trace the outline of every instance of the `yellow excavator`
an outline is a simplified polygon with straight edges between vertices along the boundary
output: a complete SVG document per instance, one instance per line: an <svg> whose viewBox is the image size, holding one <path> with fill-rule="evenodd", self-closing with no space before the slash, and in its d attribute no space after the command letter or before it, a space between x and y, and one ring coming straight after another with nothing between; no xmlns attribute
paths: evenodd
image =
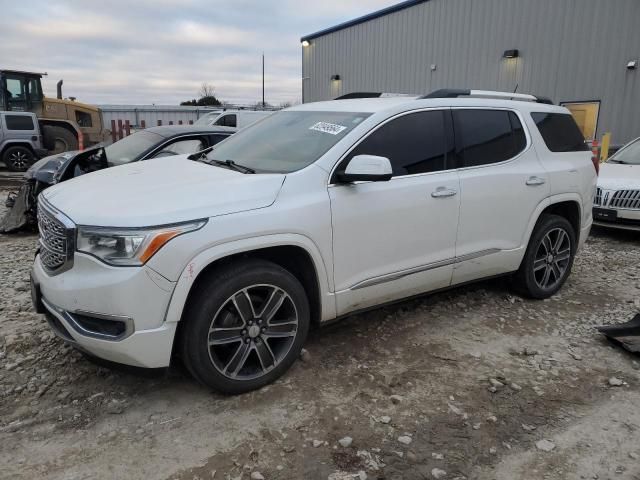
<svg viewBox="0 0 640 480"><path fill-rule="evenodd" d="M43 137L44 148L48 150L50 155L72 150L82 150L87 147L103 141L108 138L109 132L104 128L101 110L94 106L75 101L74 96L63 100L62 91L63 80L57 82L57 98L46 97L43 93L41 79L47 73L40 73L0 69L0 111L10 111L33 112L38 117Z"/></svg>

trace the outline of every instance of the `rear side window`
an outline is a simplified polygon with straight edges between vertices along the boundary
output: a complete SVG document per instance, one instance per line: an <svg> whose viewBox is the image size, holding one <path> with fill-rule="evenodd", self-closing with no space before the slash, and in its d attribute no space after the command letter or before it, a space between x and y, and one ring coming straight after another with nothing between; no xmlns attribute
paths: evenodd
<svg viewBox="0 0 640 480"><path fill-rule="evenodd" d="M31 131L35 129L35 128L32 116L16 115L6 115L5 118L6 125L8 130L22 130Z"/></svg>
<svg viewBox="0 0 640 480"><path fill-rule="evenodd" d="M404 115L385 124L375 131L359 144L350 154L342 166L344 168L350 159L357 155L365 154L381 156L389 158L392 166L394 176L398 176L439 171L446 169L446 150L447 139L445 134L444 117L444 111L423 111Z"/></svg>
<svg viewBox="0 0 640 480"><path fill-rule="evenodd" d="M456 142L456 150L463 167L477 166L501 162L513 158L526 148L526 136L518 116L514 112L499 110L482 110L478 109L462 110L452 110Z"/></svg>
<svg viewBox="0 0 640 480"><path fill-rule="evenodd" d="M531 115L539 130L548 149L553 152L561 152L584 151L589 150L582 133L571 114L533 112Z"/></svg>

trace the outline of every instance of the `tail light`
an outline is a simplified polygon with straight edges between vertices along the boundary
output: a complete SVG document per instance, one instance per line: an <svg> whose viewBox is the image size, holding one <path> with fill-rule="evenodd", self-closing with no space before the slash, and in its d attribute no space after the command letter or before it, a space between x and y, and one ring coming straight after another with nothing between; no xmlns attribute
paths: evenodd
<svg viewBox="0 0 640 480"><path fill-rule="evenodd" d="M594 138L592 145L592 162L594 166L597 175L599 175L600 163L600 153L599 149L598 140Z"/></svg>

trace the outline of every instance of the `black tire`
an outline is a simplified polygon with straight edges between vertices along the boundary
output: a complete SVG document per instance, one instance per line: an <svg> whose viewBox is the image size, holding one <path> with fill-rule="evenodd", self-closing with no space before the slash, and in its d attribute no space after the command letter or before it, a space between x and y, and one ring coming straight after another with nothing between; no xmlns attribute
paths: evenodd
<svg viewBox="0 0 640 480"><path fill-rule="evenodd" d="M274 381L285 373L299 356L309 330L310 322L309 303L303 286L290 272L271 262L255 259L245 259L214 270L201 280L190 295L180 334L180 354L186 367L197 380L216 391L226 394L237 394L254 390ZM254 312L251 320L244 319L238 304L246 299L249 303L245 304L245 312ZM215 345L209 344L221 330L229 330L221 340L223 344ZM237 371L233 373L234 359L243 357ZM277 330L287 330L285 337L278 338ZM265 368L264 355L274 362ZM285 321L277 320L275 316L284 317ZM293 315L297 316L297 321L290 321ZM277 307L279 296L283 299Z"/></svg>
<svg viewBox="0 0 640 480"><path fill-rule="evenodd" d="M35 162L35 156L32 150L25 146L14 146L6 149L2 157L2 160L10 171L19 172L25 171Z"/></svg>
<svg viewBox="0 0 640 480"><path fill-rule="evenodd" d="M63 127L51 125L44 125L43 129L44 145L47 150L49 155L59 154L68 151L78 150L78 139L71 131Z"/></svg>
<svg viewBox="0 0 640 480"><path fill-rule="evenodd" d="M531 236L526 252L520 267L513 278L513 285L516 290L525 296L536 299L544 299L553 296L563 286L571 271L576 251L576 233L572 225L566 218L552 214L544 214L538 221ZM557 249L551 248L547 254L548 246L555 247L555 243L563 242ZM562 238L561 231L567 236Z"/></svg>

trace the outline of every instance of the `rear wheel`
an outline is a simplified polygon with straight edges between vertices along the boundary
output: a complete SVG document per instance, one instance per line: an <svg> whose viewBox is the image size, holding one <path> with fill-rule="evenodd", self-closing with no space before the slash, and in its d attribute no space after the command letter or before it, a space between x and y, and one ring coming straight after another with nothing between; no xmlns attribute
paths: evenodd
<svg viewBox="0 0 640 480"><path fill-rule="evenodd" d="M557 215L545 214L540 219L533 232L520 268L514 277L514 285L518 291L531 298L542 299L551 297L562 287L570 273L576 252L576 235L573 226L563 217Z"/></svg>
<svg viewBox="0 0 640 480"><path fill-rule="evenodd" d="M17 172L25 171L33 164L35 157L32 151L28 147L20 146L15 146L7 149L4 153L2 159L9 170Z"/></svg>
<svg viewBox="0 0 640 480"><path fill-rule="evenodd" d="M48 151L49 155L57 154L78 149L78 140L72 132L63 127L51 125L44 125L43 130L44 144Z"/></svg>
<svg viewBox="0 0 640 480"><path fill-rule="evenodd" d="M287 371L299 355L309 330L310 318L308 300L301 284L290 272L275 264L263 260L248 259L216 270L200 282L190 299L181 340L181 350L183 361L193 376L206 385L222 393L233 394L242 393L259 388L275 380Z"/></svg>

